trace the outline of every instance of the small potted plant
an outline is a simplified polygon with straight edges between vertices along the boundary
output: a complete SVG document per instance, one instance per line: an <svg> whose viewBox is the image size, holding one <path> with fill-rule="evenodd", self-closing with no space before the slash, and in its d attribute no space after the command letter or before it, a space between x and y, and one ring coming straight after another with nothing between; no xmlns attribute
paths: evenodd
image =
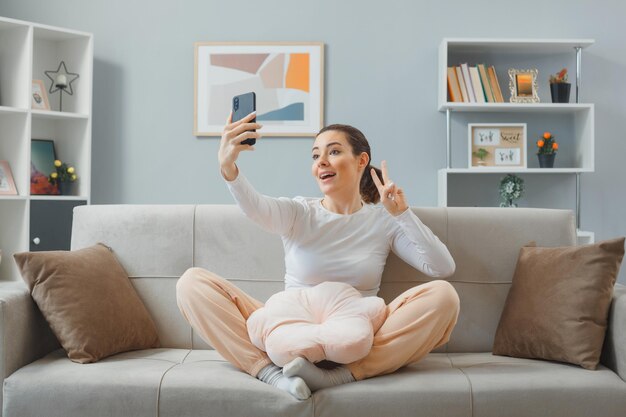
<svg viewBox="0 0 626 417"><path fill-rule="evenodd" d="M507 174L506 176L502 178L500 184L499 189L502 200L499 207L517 207L518 205L513 201L519 199L523 195L524 189L524 183L523 179L515 175L511 174Z"/></svg>
<svg viewBox="0 0 626 417"><path fill-rule="evenodd" d="M537 145L538 149L537 153L539 161L540 168L553 168L555 159L556 153L559 147L558 143L555 141L555 137L549 132L544 132L543 137L537 141Z"/></svg>
<svg viewBox="0 0 626 417"><path fill-rule="evenodd" d="M568 76L567 69L563 68L558 74L554 75L550 75L550 85L552 101L554 103L569 103L569 99L571 84L567 82Z"/></svg>
<svg viewBox="0 0 626 417"><path fill-rule="evenodd" d="M479 160L477 163L478 166L484 166L486 165L485 158L489 153L486 149L482 148L480 148L472 153L475 157L479 158Z"/></svg>
<svg viewBox="0 0 626 417"><path fill-rule="evenodd" d="M57 193L61 195L72 195L71 185L77 180L77 176L74 167L67 164L59 160L54 160L55 171L50 174L48 178L49 182L57 188Z"/></svg>

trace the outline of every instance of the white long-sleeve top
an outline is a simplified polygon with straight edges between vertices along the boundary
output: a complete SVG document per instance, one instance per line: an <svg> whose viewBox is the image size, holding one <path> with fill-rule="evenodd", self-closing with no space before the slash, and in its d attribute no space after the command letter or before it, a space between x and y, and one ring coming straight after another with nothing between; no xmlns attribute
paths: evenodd
<svg viewBox="0 0 626 417"><path fill-rule="evenodd" d="M322 206L320 198L296 197L292 199L284 197L276 198L263 195L256 191L240 171L234 181L225 180L231 193L244 214L266 231L280 235L284 246L286 271L285 278L285 289L311 287L325 281L338 281L348 283L361 292L362 296L375 296L378 292L385 263L390 250L410 265L428 275L435 277L444 277L455 273L455 263L447 248L431 230L409 209L394 217L381 205L364 204L360 210L348 215L331 212Z"/></svg>

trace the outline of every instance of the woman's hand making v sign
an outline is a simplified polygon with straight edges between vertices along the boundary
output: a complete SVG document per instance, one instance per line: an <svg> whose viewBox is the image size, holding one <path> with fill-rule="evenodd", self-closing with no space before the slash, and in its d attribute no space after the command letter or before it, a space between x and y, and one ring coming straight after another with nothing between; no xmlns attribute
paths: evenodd
<svg viewBox="0 0 626 417"><path fill-rule="evenodd" d="M408 207L405 195L402 189L398 187L389 179L386 161L382 161L381 164L382 177L383 183L373 168L372 168L370 172L373 180L379 192L382 204L392 216L397 216L403 213Z"/></svg>

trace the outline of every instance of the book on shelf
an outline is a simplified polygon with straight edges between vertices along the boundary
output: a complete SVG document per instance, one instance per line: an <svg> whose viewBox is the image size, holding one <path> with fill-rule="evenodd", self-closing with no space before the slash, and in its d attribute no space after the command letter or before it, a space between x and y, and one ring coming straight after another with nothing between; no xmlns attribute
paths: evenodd
<svg viewBox="0 0 626 417"><path fill-rule="evenodd" d="M480 77L481 82L484 89L484 91L487 102L495 102L491 86L489 81L487 72L484 64L478 64L477 66Z"/></svg>
<svg viewBox="0 0 626 417"><path fill-rule="evenodd" d="M463 97L461 93L461 89L458 81L454 67L449 67L447 73L448 89L450 97L450 101L455 102L463 102Z"/></svg>
<svg viewBox="0 0 626 417"><path fill-rule="evenodd" d="M470 67L467 63L463 63L457 66L447 68L447 82L449 102L482 103L503 103L504 101L494 65L488 67L484 64L480 64Z"/></svg>
<svg viewBox="0 0 626 417"><path fill-rule="evenodd" d="M477 67L469 67L472 84L476 99L476 102L481 104L486 102L485 98L484 89L481 82L479 73Z"/></svg>
<svg viewBox="0 0 626 417"><path fill-rule="evenodd" d="M468 93L469 101L473 103L477 102L476 96L474 91L473 86L470 75L468 63L463 63L465 64L461 64L461 67L463 76Z"/></svg>
<svg viewBox="0 0 626 417"><path fill-rule="evenodd" d="M468 93L463 76L461 68L459 66L455 67L455 68L457 79L459 83L463 100L463 102L469 102L469 97Z"/></svg>
<svg viewBox="0 0 626 417"><path fill-rule="evenodd" d="M492 87L495 89L494 94L495 94L496 102L500 102L500 103L504 102L504 101L501 89L498 80L495 70L495 68L493 65L488 68L489 77Z"/></svg>

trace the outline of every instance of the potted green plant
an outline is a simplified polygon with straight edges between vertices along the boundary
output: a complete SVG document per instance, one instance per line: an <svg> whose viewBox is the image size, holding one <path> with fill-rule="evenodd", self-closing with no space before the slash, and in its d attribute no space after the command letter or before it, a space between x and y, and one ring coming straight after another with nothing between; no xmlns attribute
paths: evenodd
<svg viewBox="0 0 626 417"><path fill-rule="evenodd" d="M55 171L50 174L47 180L58 189L58 194L63 195L72 195L72 187L73 183L77 180L77 176L74 167L67 164L59 160L54 160Z"/></svg>
<svg viewBox="0 0 626 417"><path fill-rule="evenodd" d="M524 189L524 183L523 179L515 175L511 174L507 174L506 176L502 178L499 186L499 190L502 201L500 204L500 207L517 207L517 203L513 201L518 199L523 195Z"/></svg>
<svg viewBox="0 0 626 417"><path fill-rule="evenodd" d="M484 166L486 165L485 158L489 153L486 149L482 148L479 148L479 149L475 151L472 154L480 160L477 162L478 166Z"/></svg>
<svg viewBox="0 0 626 417"><path fill-rule="evenodd" d="M550 86L552 101L554 103L569 103L569 99L571 84L567 82L568 76L567 69L563 68L558 74L554 75L550 75Z"/></svg>
<svg viewBox="0 0 626 417"><path fill-rule="evenodd" d="M559 146L554 137L550 132L544 132L542 139L538 140L537 143L538 149L537 153L539 161L540 168L553 168L554 164L555 157Z"/></svg>

